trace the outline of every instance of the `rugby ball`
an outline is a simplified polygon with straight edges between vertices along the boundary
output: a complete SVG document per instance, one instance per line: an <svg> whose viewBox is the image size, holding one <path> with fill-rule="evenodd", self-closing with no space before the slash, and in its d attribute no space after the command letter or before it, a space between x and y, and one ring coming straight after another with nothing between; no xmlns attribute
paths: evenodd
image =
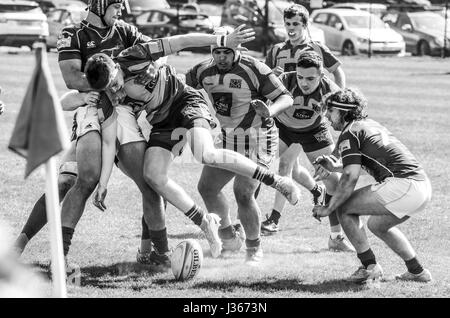
<svg viewBox="0 0 450 318"><path fill-rule="evenodd" d="M200 270L202 264L203 258L203 253L202 249L200 245L197 240L192 239L188 239L181 242L176 246L172 253L171 260L171 266L172 272L176 280L183 281L188 280L193 278L197 275Z"/></svg>

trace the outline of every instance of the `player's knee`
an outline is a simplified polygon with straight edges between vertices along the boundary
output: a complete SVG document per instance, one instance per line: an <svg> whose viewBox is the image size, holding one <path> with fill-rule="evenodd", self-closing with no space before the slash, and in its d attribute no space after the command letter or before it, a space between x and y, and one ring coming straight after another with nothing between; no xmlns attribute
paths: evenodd
<svg viewBox="0 0 450 318"><path fill-rule="evenodd" d="M154 169L153 168L151 172L147 172L144 174L144 178L147 184L155 190L158 191L158 190L164 188L168 181L168 179L167 175L166 175L159 173Z"/></svg>
<svg viewBox="0 0 450 318"><path fill-rule="evenodd" d="M252 200L254 200L254 191L249 191L248 187L247 189L237 188L239 189L235 189L234 193L238 205L242 206L246 206L251 204Z"/></svg>
<svg viewBox="0 0 450 318"><path fill-rule="evenodd" d="M212 166L216 165L217 161L217 151L213 150L204 150L201 155L201 160L202 164Z"/></svg>
<svg viewBox="0 0 450 318"><path fill-rule="evenodd" d="M99 180L99 176L95 174L87 174L83 176L79 175L76 182L81 190L82 191L90 194L94 191L97 185Z"/></svg>
<svg viewBox="0 0 450 318"><path fill-rule="evenodd" d="M374 221L374 219L373 218L369 218L367 221L367 227L371 232L377 236L379 236L386 232L386 228L385 230L382 226L380 226L379 222Z"/></svg>
<svg viewBox="0 0 450 318"><path fill-rule="evenodd" d="M74 184L75 184L77 176L70 174L65 174L63 173L59 175L58 180L58 186L60 199L62 199Z"/></svg>

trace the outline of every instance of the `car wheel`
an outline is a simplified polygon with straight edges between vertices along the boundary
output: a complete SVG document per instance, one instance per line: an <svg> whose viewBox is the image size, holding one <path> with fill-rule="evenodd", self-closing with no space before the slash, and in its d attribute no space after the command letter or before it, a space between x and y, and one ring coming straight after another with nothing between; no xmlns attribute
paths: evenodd
<svg viewBox="0 0 450 318"><path fill-rule="evenodd" d="M418 44L417 52L419 56L431 55L430 54L430 47L428 43L429 42L424 41L420 41Z"/></svg>
<svg viewBox="0 0 450 318"><path fill-rule="evenodd" d="M344 42L342 49L342 55L349 56L355 55L356 54L354 44L349 40L348 40Z"/></svg>

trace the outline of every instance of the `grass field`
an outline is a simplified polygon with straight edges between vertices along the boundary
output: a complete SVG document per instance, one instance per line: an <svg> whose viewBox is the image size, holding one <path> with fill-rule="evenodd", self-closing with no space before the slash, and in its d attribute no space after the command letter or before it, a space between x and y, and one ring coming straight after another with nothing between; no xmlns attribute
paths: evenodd
<svg viewBox="0 0 450 318"><path fill-rule="evenodd" d="M155 268L137 265L134 260L140 237L141 200L137 187L118 170L113 173L107 200L108 211L102 213L89 202L83 217L77 227L70 252L70 259L81 267L81 287L70 286L68 291L70 297L256 297L314 298L321 297L450 297L450 252L446 247L450 241L450 221L449 217L450 199L447 188L450 178L448 162L450 155L450 65L447 59L405 58L343 58L348 85L358 87L368 96L370 117L381 122L403 141L423 164L432 182L434 195L426 211L399 227L409 237L420 258L433 274L435 281L427 285L389 281L370 287L355 286L342 281L359 266L356 255L327 252L328 222L319 223L309 215L312 207L309 193L302 189L303 201L298 207L287 206L281 221L281 230L277 236L263 237L264 261L258 269L244 266L244 251L225 259L211 259L206 240L200 239L205 255L202 269L196 279L188 282L175 282L171 273L162 272ZM6 149L34 63L32 54L9 55L0 53L0 84L4 89L3 99L7 106L6 113L0 116L0 218L13 227L15 234L19 233L35 201L44 190L43 169L24 180L25 161ZM170 205L167 211L167 225L171 246L185 238L198 238L199 230L180 212ZM50 253L47 227L32 240L23 256L24 263L44 266L49 263ZM195 188L202 169L200 165L175 162L171 174L198 202L202 202ZM404 263L371 234L372 249L388 277L405 270ZM185 54L168 58L180 73L205 57L200 55ZM274 194L270 188L264 188L258 200L264 214L270 212ZM50 53L49 59L58 91L62 94L65 89L56 61L56 54ZM233 201L231 187L227 186L225 190L230 199L232 211L236 211L236 205ZM68 113L66 117L69 126L71 117Z"/></svg>

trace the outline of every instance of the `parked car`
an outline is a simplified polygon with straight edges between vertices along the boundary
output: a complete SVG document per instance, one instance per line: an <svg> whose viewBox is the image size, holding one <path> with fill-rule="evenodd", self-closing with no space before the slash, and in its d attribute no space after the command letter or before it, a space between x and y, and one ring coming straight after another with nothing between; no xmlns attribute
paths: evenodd
<svg viewBox="0 0 450 318"><path fill-rule="evenodd" d="M332 5L331 8L336 9L334 8L347 9L361 10L366 11L372 13L380 17L387 11L387 6L384 4L378 3L356 2L350 2L346 3L340 3Z"/></svg>
<svg viewBox="0 0 450 318"><path fill-rule="evenodd" d="M256 34L256 39L243 45L250 50L258 51L262 51L264 47L264 40L268 46L285 41L287 37L284 25L283 10L293 3L280 0L273 0L268 2L269 6L269 22L267 35L264 31L265 0L227 0L223 5L221 25L226 26L231 26L236 27L243 24L253 28ZM311 38L315 41L320 42L324 44L325 40L323 31L311 25L310 30Z"/></svg>
<svg viewBox="0 0 450 318"><path fill-rule="evenodd" d="M312 23L324 31L326 45L332 50L340 51L344 55L353 55L361 53L368 53L369 49L369 37L370 41L371 54L382 54L403 55L405 51L405 43L401 35L392 29L376 16L367 12L361 10L345 9L335 9L330 8L316 10L311 14Z"/></svg>
<svg viewBox="0 0 450 318"><path fill-rule="evenodd" d="M56 48L57 39L62 29L67 26L77 24L86 18L88 12L86 11L84 7L76 6L72 7L68 7L60 8L53 9L47 12L47 20L49 28L49 35L47 38L47 49Z"/></svg>
<svg viewBox="0 0 450 318"><path fill-rule="evenodd" d="M389 11L383 16L383 20L403 36L406 44L406 51L416 55L430 55L437 56L441 54L444 43L445 19L441 14L435 12L425 11L407 12ZM450 20L447 21L447 38L445 50L445 55L450 55Z"/></svg>
<svg viewBox="0 0 450 318"><path fill-rule="evenodd" d="M44 41L48 35L48 28L47 19L37 3L32 1L0 0L0 46L16 46L14 47L28 46L32 48L33 43L37 41Z"/></svg>
<svg viewBox="0 0 450 318"><path fill-rule="evenodd" d="M213 23L206 14L200 14L190 11L186 11L174 9L163 9L161 10L149 10L136 17L136 25L142 33L153 38L157 38L180 34L186 34L194 32L207 33L213 34L214 28ZM199 51L206 51L204 49Z"/></svg>

